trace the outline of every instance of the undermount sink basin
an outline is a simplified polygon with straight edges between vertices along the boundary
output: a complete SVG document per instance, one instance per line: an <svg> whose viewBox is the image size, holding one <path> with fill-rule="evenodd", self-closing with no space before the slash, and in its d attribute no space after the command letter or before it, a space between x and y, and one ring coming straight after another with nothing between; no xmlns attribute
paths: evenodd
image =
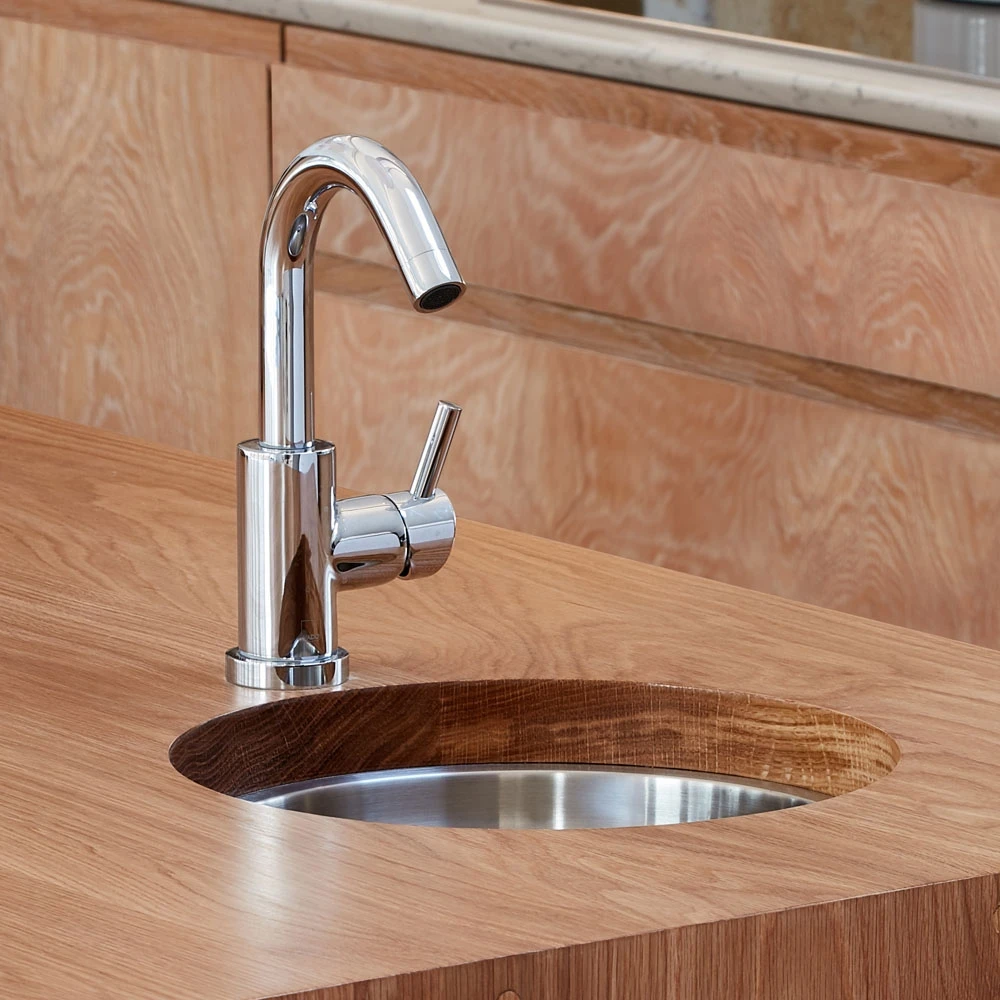
<svg viewBox="0 0 1000 1000"><path fill-rule="evenodd" d="M783 809L827 798L819 793L768 782L681 770L587 765L506 764L411 768L332 776L265 789L242 796L246 800L284 809L354 820L424 826L524 829L565 829L649 826L701 821Z"/></svg>
<svg viewBox="0 0 1000 1000"><path fill-rule="evenodd" d="M416 684L352 689L274 701L213 719L179 736L169 753L176 770L202 785L249 802L340 819L410 825L545 830L663 825L729 818L802 806L866 786L889 772L899 760L899 748L888 734L860 719L816 706L736 692L622 681L546 680L502 680Z"/></svg>

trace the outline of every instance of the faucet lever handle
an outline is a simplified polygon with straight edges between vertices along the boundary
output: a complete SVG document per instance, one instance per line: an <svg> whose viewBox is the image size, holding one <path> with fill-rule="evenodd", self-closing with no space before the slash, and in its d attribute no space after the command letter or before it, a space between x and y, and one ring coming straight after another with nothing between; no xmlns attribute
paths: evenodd
<svg viewBox="0 0 1000 1000"><path fill-rule="evenodd" d="M460 406L443 400L438 403L410 488L410 494L416 499L428 499L433 495L445 464L449 450L462 410Z"/></svg>

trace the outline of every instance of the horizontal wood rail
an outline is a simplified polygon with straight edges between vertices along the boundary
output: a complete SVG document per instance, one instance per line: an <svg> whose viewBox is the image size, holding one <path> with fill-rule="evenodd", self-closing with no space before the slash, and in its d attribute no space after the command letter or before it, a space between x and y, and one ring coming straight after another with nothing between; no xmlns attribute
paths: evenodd
<svg viewBox="0 0 1000 1000"><path fill-rule="evenodd" d="M992 396L684 330L573 307L476 285L458 302L435 318L442 321L457 321L571 346L751 387L789 394L820 402L843 405L896 416L953 431L1000 440L1000 400ZM396 271L390 267L333 254L318 254L315 272L316 289L378 305L410 312L411 307Z"/></svg>

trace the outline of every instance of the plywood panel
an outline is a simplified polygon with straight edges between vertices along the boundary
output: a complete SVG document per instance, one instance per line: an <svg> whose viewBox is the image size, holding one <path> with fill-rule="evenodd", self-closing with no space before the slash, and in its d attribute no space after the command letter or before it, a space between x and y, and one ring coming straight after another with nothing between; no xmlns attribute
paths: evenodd
<svg viewBox="0 0 1000 1000"><path fill-rule="evenodd" d="M0 22L0 320L0 402L219 455L231 455L234 442L253 433L257 346L256 243L268 182L267 67L258 62L5 20Z"/></svg>
<svg viewBox="0 0 1000 1000"><path fill-rule="evenodd" d="M994 528L1000 516L1000 442L954 434L908 420L727 383L510 334L321 295L317 303L318 433L337 442L339 479L358 490L400 489L408 482L436 398L451 398L467 407L443 483L465 516L864 616L992 646L1000 646L1000 538Z"/></svg>
<svg viewBox="0 0 1000 1000"><path fill-rule="evenodd" d="M353 131L375 136L407 161L427 191L467 280L491 287L889 372L1000 395L1000 344L995 336L995 289L1000 283L1000 200L871 173L761 154L459 96L279 66L273 71L275 166L324 133ZM321 241L324 248L385 262L387 253L361 206L344 199Z"/></svg>
<svg viewBox="0 0 1000 1000"><path fill-rule="evenodd" d="M904 177L978 193L1000 195L1000 149L992 147L609 80L389 41L290 25L286 29L285 61L295 65L331 71L345 76L450 93L524 107L563 116L620 125L758 152Z"/></svg>
<svg viewBox="0 0 1000 1000"><path fill-rule="evenodd" d="M148 40L233 55L240 55L267 61L281 61L281 25L275 22L155 0L0 0L0 17L11 17L62 27Z"/></svg>

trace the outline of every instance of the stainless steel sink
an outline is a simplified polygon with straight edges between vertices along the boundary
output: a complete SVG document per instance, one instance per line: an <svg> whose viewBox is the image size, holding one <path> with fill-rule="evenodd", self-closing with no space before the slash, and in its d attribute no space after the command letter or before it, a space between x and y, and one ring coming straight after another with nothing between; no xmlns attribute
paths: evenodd
<svg viewBox="0 0 1000 1000"><path fill-rule="evenodd" d="M631 767L548 764L474 765L423 767L355 773L275 786L241 796L246 800L290 810L347 819L405 825L517 829L566 829L627 827L678 824L778 810L820 801L828 796L798 788L758 780L692 771Z"/></svg>

